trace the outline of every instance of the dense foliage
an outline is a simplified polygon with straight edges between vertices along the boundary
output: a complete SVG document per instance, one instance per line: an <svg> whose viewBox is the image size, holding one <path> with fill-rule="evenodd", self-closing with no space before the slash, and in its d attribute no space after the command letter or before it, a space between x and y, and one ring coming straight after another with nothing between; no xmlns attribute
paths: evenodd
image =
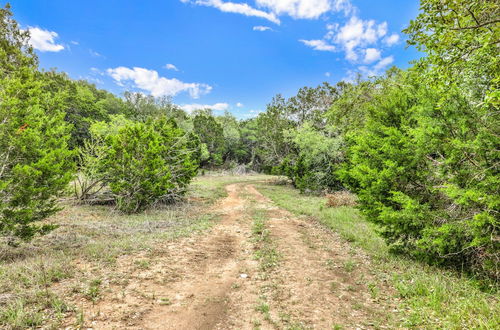
<svg viewBox="0 0 500 330"><path fill-rule="evenodd" d="M217 115L209 109L200 109L188 114L170 100L127 91L122 99L85 81L76 81L57 71L37 72L37 58L27 43L28 32L20 32L7 7L1 11L0 80L0 120L8 124L0 126L0 189L1 231L27 237L44 229L28 225L56 211L55 198L73 176L73 159L78 165L76 194L80 200L94 201L97 193L103 193L124 212L137 212L155 203L170 200L182 194L199 167L206 169L230 169L235 167L287 176L300 191L317 194L348 189L358 195L360 209L369 220L377 223L392 250L435 264L445 265L490 278L499 278L500 155L499 74L500 6L492 0L421 0L421 13L406 28L410 44L427 54L406 70L391 68L381 77L358 77L355 81L301 88L295 96L286 98L278 94L257 117L240 121L229 113Z"/></svg>
<svg viewBox="0 0 500 330"><path fill-rule="evenodd" d="M495 211L498 207L498 176L494 157L490 157L494 151L492 136L477 135L484 127L474 107L458 91L448 90L450 98L446 103L440 104L440 94L426 84L415 79L418 72L410 71L392 75L382 79L373 93L371 102L366 105L366 125L348 136L348 161L341 172L345 183L359 195L362 209L368 218L382 225L384 235L396 250L403 251L433 263L440 263L469 268L475 268L494 273L498 248L494 240L497 231ZM484 139L472 157L470 148L478 138Z"/></svg>
<svg viewBox="0 0 500 330"><path fill-rule="evenodd" d="M207 152L207 157L203 161L203 166L212 167L223 164L224 159L223 158L225 151L224 131L222 125L219 124L213 116L210 111L201 111L193 117L193 131L199 136L200 140Z"/></svg>
<svg viewBox="0 0 500 330"><path fill-rule="evenodd" d="M315 97L297 107L305 111L294 111L293 102L276 97L257 121L263 133L260 144L266 151L261 153L264 165L290 177L295 185L303 191L349 189L358 194L361 209L368 219L379 224L383 235L394 251L407 254L434 264L441 264L499 279L499 222L500 202L499 153L500 137L499 102L499 5L489 1L456 1L424 0L421 4L421 13L406 30L410 37L409 42L429 54L406 71L391 68L383 77L336 84L327 111L315 111L313 115L305 115ZM274 123L277 131L268 132Z"/></svg>
<svg viewBox="0 0 500 330"><path fill-rule="evenodd" d="M121 210L128 213L138 212L155 203L175 200L183 194L190 181L197 173L198 163L197 155L198 149L197 139L193 136L187 135L172 121L163 119L153 121L141 122L135 122L119 129L117 133L108 135L105 139L107 150L103 158L101 168L112 192L117 202L117 207Z"/></svg>
<svg viewBox="0 0 500 330"><path fill-rule="evenodd" d="M53 228L51 225L36 223L57 211L56 198L66 187L72 176L73 171L72 156L67 144L71 127L64 122L64 113L58 109L61 104L61 97L57 94L49 94L44 91L45 85L43 81L39 80L35 71L36 59L27 43L28 34L19 31L17 24L13 21L8 7L0 10L0 61L3 70L0 74L0 234L9 238L9 242L14 243L14 237L29 239L38 233L44 233Z"/></svg>

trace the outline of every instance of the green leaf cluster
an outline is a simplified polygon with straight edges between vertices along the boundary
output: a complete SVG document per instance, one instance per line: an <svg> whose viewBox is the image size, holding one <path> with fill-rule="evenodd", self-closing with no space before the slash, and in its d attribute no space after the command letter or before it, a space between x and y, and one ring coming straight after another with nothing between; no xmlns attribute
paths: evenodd
<svg viewBox="0 0 500 330"><path fill-rule="evenodd" d="M60 111L62 96L58 94L50 94L45 91L46 83L39 79L36 69L37 60L28 44L28 35L20 30L12 17L8 6L0 10L0 63L2 70L0 74L0 235L6 237L10 243L15 243L18 238L28 240L38 233L45 233L55 227L40 221L58 211L57 198L66 187L74 174L73 153L67 149L71 126L64 121L64 112Z"/></svg>
<svg viewBox="0 0 500 330"><path fill-rule="evenodd" d="M191 180L196 175L199 164L200 152L199 139L192 134L187 134L176 125L175 121L164 118L142 122L129 121L117 129L116 123L107 126L112 128L107 130L104 138L96 132L103 132L104 123L96 123L92 128L96 135L96 139L101 138L104 145L105 155L99 159L100 176L106 181L120 210L127 213L135 213L160 202L171 202L182 196Z"/></svg>

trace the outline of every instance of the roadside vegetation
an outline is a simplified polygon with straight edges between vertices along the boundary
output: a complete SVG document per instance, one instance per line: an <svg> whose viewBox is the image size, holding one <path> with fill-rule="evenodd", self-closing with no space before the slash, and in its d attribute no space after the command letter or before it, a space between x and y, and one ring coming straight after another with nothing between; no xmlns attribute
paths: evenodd
<svg viewBox="0 0 500 330"><path fill-rule="evenodd" d="M257 117L239 121L229 112L216 116L209 108L186 112L167 98L157 98L130 91L119 97L83 80L73 80L65 72L40 70L37 56L29 42L29 31L20 29L8 4L0 10L0 326L15 328L62 325L69 314L83 326L86 312L69 302L80 297L96 303L107 282L120 280L112 271L121 255L141 255L134 267L148 268L156 243L209 228L217 217L213 203L224 195L225 184L269 178L243 175L260 173L284 176L291 185L259 185L263 192L281 206L297 214L313 217L376 260L376 274L395 289L405 308L401 326L432 328L495 328L500 322L498 304L500 272L500 117L500 51L500 6L493 0L421 0L420 14L405 28L409 43L424 54L407 69L393 67L379 77L358 77L353 81L302 88L289 99L277 94ZM258 247L256 255L264 272L278 266L279 256L267 234L265 214L255 213L253 236ZM270 307L263 303L258 309L265 315ZM355 271L355 265L347 262L344 268Z"/></svg>
<svg viewBox="0 0 500 330"><path fill-rule="evenodd" d="M396 298L401 302L398 326L413 328L473 329L494 329L500 321L500 307L498 301L498 295L494 292L484 292L476 281L456 271L445 270L390 253L390 249L378 233L381 228L369 222L353 207L328 207L326 198L319 196L304 195L292 187L286 185L258 184L257 189L279 206L290 211L295 214L307 218L311 217L333 231L339 233L343 239L362 250L376 261L371 264L376 268L372 269L380 283L388 282L397 294Z"/></svg>

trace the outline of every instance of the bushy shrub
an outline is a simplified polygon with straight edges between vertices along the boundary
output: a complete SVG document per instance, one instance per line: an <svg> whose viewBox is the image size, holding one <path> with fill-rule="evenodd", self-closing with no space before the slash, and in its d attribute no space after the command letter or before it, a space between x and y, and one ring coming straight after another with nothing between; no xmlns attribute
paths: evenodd
<svg viewBox="0 0 500 330"><path fill-rule="evenodd" d="M103 158L100 168L120 210L127 213L139 212L156 203L170 201L177 198L183 194L191 179L196 175L199 163L200 151L198 139L193 135L187 134L176 125L174 121L163 119L144 122L129 122L115 133L107 135L104 139L106 154Z"/></svg>
<svg viewBox="0 0 500 330"><path fill-rule="evenodd" d="M499 243L498 219L499 199L498 153L493 146L498 139L494 132L495 123L499 122L492 113L487 122L483 113L457 88L450 87L445 96L417 78L418 73L411 70L405 73L392 74L380 81L378 89L374 92L370 103L365 106L366 124L364 128L353 132L348 137L348 162L340 173L347 185L358 194L362 212L371 220L381 225L385 237L395 251L403 252L435 264L442 264L498 277Z"/></svg>
<svg viewBox="0 0 500 330"><path fill-rule="evenodd" d="M64 121L64 112L58 111L60 104L57 95L49 95L43 91L43 83L36 79L35 72L27 68L0 81L0 234L11 237L19 237L23 239L29 239L38 233L44 233L54 227L49 225L35 223L53 214L58 210L56 199L58 195L66 188L74 173L73 154L68 149L68 144L70 128Z"/></svg>

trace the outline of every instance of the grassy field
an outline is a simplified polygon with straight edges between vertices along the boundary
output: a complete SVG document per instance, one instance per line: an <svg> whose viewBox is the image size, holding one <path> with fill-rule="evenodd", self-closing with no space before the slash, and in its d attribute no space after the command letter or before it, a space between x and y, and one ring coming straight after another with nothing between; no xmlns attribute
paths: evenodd
<svg viewBox="0 0 500 330"><path fill-rule="evenodd" d="M199 177L194 180L185 201L174 205L160 206L137 215L125 215L118 212L110 206L100 206L78 205L68 201L63 203L64 209L47 221L60 226L49 234L17 247L0 246L0 327L19 329L42 326L56 328L60 327L62 320L70 313L83 319L84 312L68 302L83 298L92 300L99 296L100 282L120 280L114 270L117 259L122 256L141 254L144 260L150 254L154 254L154 246L158 242L192 234L209 228L218 218L217 210L212 207L216 200L225 196L224 186L229 183L247 181L266 178L257 176L225 176L213 174ZM141 267L139 260L136 267Z"/></svg>
<svg viewBox="0 0 500 330"><path fill-rule="evenodd" d="M376 269L373 269L380 281L387 281L394 287L401 304L400 323L401 327L435 329L497 329L500 322L500 309L498 303L498 295L481 291L472 279L462 277L453 272L428 266L414 261L392 255L381 237L376 233L377 229L373 224L369 223L361 217L356 209L349 207L329 208L325 206L326 198L299 194L297 190L285 185L258 184L258 190L272 200L279 206L288 210L297 215L313 217L332 230L340 234L343 238L369 255L375 261Z"/></svg>

